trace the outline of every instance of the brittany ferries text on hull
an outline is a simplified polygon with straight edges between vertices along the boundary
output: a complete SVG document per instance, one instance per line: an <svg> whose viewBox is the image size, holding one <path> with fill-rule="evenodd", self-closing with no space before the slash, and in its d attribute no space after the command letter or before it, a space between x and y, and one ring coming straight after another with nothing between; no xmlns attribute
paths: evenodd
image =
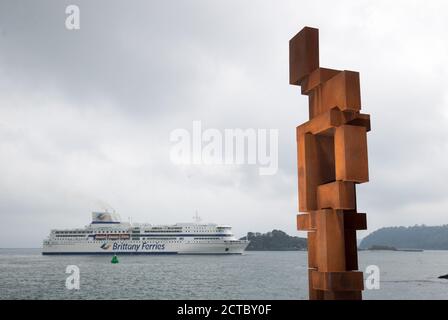
<svg viewBox="0 0 448 320"><path fill-rule="evenodd" d="M179 223L172 225L157 225L124 223L114 214L107 212L92 212L92 223L84 228L61 230L52 230L48 238L44 240L42 254L100 254L104 253L157 254L242 254L249 243L247 240L238 240L233 234L230 226L213 224L187 223Z"/></svg>

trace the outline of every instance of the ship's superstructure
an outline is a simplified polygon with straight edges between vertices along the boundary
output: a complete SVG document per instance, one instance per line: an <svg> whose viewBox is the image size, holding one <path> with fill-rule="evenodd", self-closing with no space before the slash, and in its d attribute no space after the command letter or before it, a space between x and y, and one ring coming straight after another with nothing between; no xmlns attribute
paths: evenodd
<svg viewBox="0 0 448 320"><path fill-rule="evenodd" d="M148 254L242 254L250 241L236 239L230 226L224 225L193 223L179 223L172 225L133 224L123 222L114 214L107 212L92 212L92 222L84 228L62 230L62 229L51 230L49 237L44 241L42 254L94 254L111 253Z"/></svg>

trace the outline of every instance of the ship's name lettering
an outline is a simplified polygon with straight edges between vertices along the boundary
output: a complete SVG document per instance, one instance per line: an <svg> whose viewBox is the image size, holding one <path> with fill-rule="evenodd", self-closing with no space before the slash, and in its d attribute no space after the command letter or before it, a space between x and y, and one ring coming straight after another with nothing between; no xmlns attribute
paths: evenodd
<svg viewBox="0 0 448 320"><path fill-rule="evenodd" d="M136 244L118 243L114 242L116 243L113 243L113 247L112 250L118 250L135 251L135 252L147 250L164 250L165 248L165 244L157 243L153 243L143 242L140 244Z"/></svg>

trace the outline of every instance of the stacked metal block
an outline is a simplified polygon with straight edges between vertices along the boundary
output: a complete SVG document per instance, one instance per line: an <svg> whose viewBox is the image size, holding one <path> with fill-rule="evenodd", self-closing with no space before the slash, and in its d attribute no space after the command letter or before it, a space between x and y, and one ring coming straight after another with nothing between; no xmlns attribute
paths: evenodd
<svg viewBox="0 0 448 320"><path fill-rule="evenodd" d="M290 40L290 84L301 86L301 93L309 98L309 120L297 127L299 206L300 213L297 217L298 230L308 230L309 299L362 299L363 275L358 269L356 230L366 229L366 214L357 212L356 195L356 184L369 181L366 132L370 131L370 115L360 113L361 105L359 73L351 71L344 71L322 68L319 64L319 38L317 29L306 27Z"/></svg>

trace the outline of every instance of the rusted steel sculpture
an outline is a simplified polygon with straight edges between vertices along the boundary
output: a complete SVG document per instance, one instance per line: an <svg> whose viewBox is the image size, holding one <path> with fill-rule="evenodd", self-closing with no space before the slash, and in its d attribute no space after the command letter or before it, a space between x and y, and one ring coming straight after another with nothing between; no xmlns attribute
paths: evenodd
<svg viewBox="0 0 448 320"><path fill-rule="evenodd" d="M297 127L299 206L299 212L305 212L296 216L298 229L308 231L309 299L362 299L363 275L358 269L356 230L366 229L366 214L357 212L355 185L369 181L366 132L370 131L370 115L360 113L361 106L359 73L351 71L344 71L322 68L319 65L318 29L306 27L290 40L290 85L301 85L301 93L309 98L309 120Z"/></svg>

